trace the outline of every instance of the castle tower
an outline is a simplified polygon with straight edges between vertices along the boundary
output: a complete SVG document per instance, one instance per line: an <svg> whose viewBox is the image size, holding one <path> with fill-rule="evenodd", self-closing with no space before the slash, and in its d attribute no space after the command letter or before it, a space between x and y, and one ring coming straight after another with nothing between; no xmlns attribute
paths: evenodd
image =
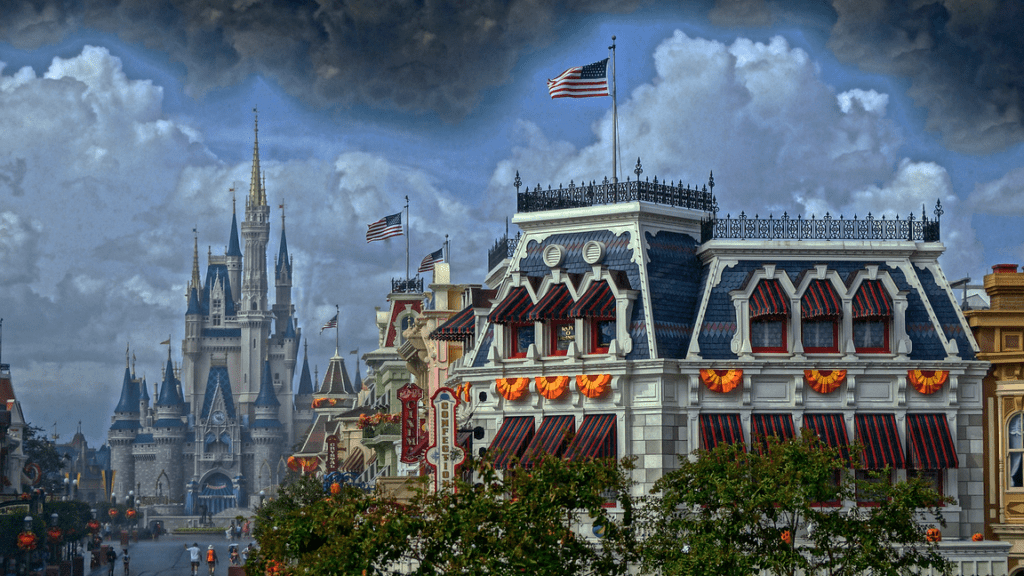
<svg viewBox="0 0 1024 576"><path fill-rule="evenodd" d="M282 206L281 236L279 251L275 261L275 302L272 308L275 320L275 329L270 348L272 359L271 363L274 384L282 404L279 416L285 431L285 441L291 446L300 432L295 430L294 417L294 399L292 394L300 332L296 328L294 318L294 307L291 302L292 278L292 260L289 255L287 245L284 210Z"/></svg>
<svg viewBox="0 0 1024 576"><path fill-rule="evenodd" d="M264 362L259 393L253 404L255 416L251 426L251 434L254 446L253 460L255 477L254 493L277 483L279 479L275 477L277 462L281 456L282 424L278 418L278 412L281 405L274 391L269 360Z"/></svg>
<svg viewBox="0 0 1024 576"><path fill-rule="evenodd" d="M116 471L111 492L123 501L130 490L134 490L135 480L135 464L132 452L132 446L141 427L139 420L140 393L137 382L133 381L127 353L126 354L126 365L124 373L121 395L112 420L112 424L108 433L108 439L111 449L111 469Z"/></svg>
<svg viewBox="0 0 1024 576"><path fill-rule="evenodd" d="M143 493L167 497L170 502L179 502L184 498L185 488L184 453L183 447L186 439L187 429L184 419L184 401L179 395L179 384L174 375L170 346L168 346L168 357L158 397L154 403L155 417L152 429L156 453L156 468L149 472L153 485L147 487Z"/></svg>
<svg viewBox="0 0 1024 576"><path fill-rule="evenodd" d="M152 421L149 408L150 398L147 387L147 383L144 376L139 382L140 400L139 405L140 421L140 425L144 428L150 425Z"/></svg>
<svg viewBox="0 0 1024 576"><path fill-rule="evenodd" d="M232 202L232 218L228 249L225 255L229 281L233 295L238 295L241 285L242 263L242 254L239 242L237 219L236 212L235 200L233 197Z"/></svg>
<svg viewBox="0 0 1024 576"><path fill-rule="evenodd" d="M266 250L269 239L269 208L267 204L266 192L260 178L257 119L255 131L250 190L245 207L245 219L241 225L241 233L244 243L243 271L237 313L241 333L240 360L242 382L237 383L239 409L243 415L249 412L249 407L255 399L259 383L254 381L261 373L262 364L268 353L267 347L270 334L271 312L268 308L268 284L266 258Z"/></svg>
<svg viewBox="0 0 1024 576"><path fill-rule="evenodd" d="M288 253L285 226L285 215L282 207L281 222L281 236L279 252L275 260L275 277L276 295L273 310L276 322L275 336L283 337L286 331L290 328L291 318L294 314L294 308L291 304L292 274L292 261Z"/></svg>
<svg viewBox="0 0 1024 576"><path fill-rule="evenodd" d="M314 396L313 380L310 375L310 371L308 363L308 340L304 347L304 354L303 361L298 388L294 398L295 409L294 414L294 428L299 438L304 437L313 421L314 413L311 406Z"/></svg>
<svg viewBox="0 0 1024 576"><path fill-rule="evenodd" d="M192 275L186 296L188 302L185 317L185 334L182 345L182 351L184 359L181 378L184 383L182 387L183 398L193 407L197 406L197 396L198 392L196 383L198 379L196 372L201 347L202 327L203 316L200 301L201 282L199 268L197 235L195 236Z"/></svg>

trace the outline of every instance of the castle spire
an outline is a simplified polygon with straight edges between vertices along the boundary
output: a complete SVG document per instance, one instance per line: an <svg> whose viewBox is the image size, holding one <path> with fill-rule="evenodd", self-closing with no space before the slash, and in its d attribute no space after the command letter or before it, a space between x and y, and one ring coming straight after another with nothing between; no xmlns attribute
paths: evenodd
<svg viewBox="0 0 1024 576"><path fill-rule="evenodd" d="M257 108L254 107L254 146L251 178L249 203L254 206L266 206L266 201L265 190L261 183L261 173L259 161L258 136L258 115Z"/></svg>
<svg viewBox="0 0 1024 576"><path fill-rule="evenodd" d="M240 248L235 203L235 199L233 195L232 204L232 217L229 241L229 245L226 256L233 257L241 257L242 253ZM234 187L230 190L234 193Z"/></svg>
<svg viewBox="0 0 1024 576"><path fill-rule="evenodd" d="M198 240L196 228L193 228L194 238L194 252L192 273L191 288L198 290L201 284L199 268L198 247Z"/></svg>

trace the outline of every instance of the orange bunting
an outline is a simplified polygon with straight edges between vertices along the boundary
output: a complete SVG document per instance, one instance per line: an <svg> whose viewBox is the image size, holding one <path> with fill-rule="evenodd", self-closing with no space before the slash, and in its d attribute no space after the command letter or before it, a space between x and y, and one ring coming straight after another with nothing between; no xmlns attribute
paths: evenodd
<svg viewBox="0 0 1024 576"><path fill-rule="evenodd" d="M838 389L845 380L847 374L847 370L804 370L804 376L806 381L811 389L821 394L828 394Z"/></svg>
<svg viewBox="0 0 1024 576"><path fill-rule="evenodd" d="M583 395L589 398L596 398L601 396L610 388L611 374L600 374L598 375L577 375L576 378L577 387Z"/></svg>
<svg viewBox="0 0 1024 576"><path fill-rule="evenodd" d="M318 398L313 400L311 408L335 407L337 403L337 399L331 398Z"/></svg>
<svg viewBox="0 0 1024 576"><path fill-rule="evenodd" d="M471 383L469 382L465 382L459 385L455 390L457 398L461 401L465 403L469 403L471 399L470 395Z"/></svg>
<svg viewBox="0 0 1024 576"><path fill-rule="evenodd" d="M318 467L319 463L319 458L316 456L309 457L302 457L298 458L303 472L309 472L313 471Z"/></svg>
<svg viewBox="0 0 1024 576"><path fill-rule="evenodd" d="M513 401L521 397L528 387L529 382L529 378L501 378L496 380L496 386L499 393L507 400Z"/></svg>
<svg viewBox="0 0 1024 576"><path fill-rule="evenodd" d="M302 468L298 458L294 456L289 456L287 459L287 465L290 470L298 472Z"/></svg>
<svg viewBox="0 0 1024 576"><path fill-rule="evenodd" d="M930 371L928 370L908 370L908 379L914 388L919 392L923 394L932 394L941 389L948 379L949 371L941 370Z"/></svg>
<svg viewBox="0 0 1024 576"><path fill-rule="evenodd" d="M549 400L553 400L559 397L568 389L569 376L554 376L552 377L536 377L535 380L538 393L545 398Z"/></svg>
<svg viewBox="0 0 1024 576"><path fill-rule="evenodd" d="M720 393L728 393L737 387L742 380L743 375L743 371L739 369L720 370L706 369L700 369L700 377L702 381L709 390Z"/></svg>

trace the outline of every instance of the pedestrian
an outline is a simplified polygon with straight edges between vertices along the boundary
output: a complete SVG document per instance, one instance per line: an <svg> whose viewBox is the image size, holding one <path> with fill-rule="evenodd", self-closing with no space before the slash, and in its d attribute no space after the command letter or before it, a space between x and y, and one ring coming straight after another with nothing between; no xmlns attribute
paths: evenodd
<svg viewBox="0 0 1024 576"><path fill-rule="evenodd" d="M209 545L207 552L207 561L209 569L209 575L212 576L214 575L215 570L218 559L216 552L213 545Z"/></svg>
<svg viewBox="0 0 1024 576"><path fill-rule="evenodd" d="M124 570L124 576L129 576L130 570L130 558L129 553L127 548L125 548L122 554L122 558Z"/></svg>
<svg viewBox="0 0 1024 576"><path fill-rule="evenodd" d="M191 546L187 546L186 549L189 553L190 557L191 571L191 576L198 576L198 572L200 563L200 555L201 551L198 544L194 542Z"/></svg>
<svg viewBox="0 0 1024 576"><path fill-rule="evenodd" d="M248 539L250 535L250 521L248 520L247 519L244 523L242 530L242 534L243 538Z"/></svg>
<svg viewBox="0 0 1024 576"><path fill-rule="evenodd" d="M106 553L106 558L108 565L108 576L114 576L114 568L117 555L113 547L109 547Z"/></svg>

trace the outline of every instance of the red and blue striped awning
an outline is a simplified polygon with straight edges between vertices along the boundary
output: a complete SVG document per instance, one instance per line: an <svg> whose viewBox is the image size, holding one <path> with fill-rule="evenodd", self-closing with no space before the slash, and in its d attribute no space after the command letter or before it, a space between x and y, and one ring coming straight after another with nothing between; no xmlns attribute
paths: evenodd
<svg viewBox="0 0 1024 576"><path fill-rule="evenodd" d="M877 280L867 280L862 283L854 297L852 304L852 318L879 318L892 316L892 307L890 299L881 281Z"/></svg>
<svg viewBox="0 0 1024 576"><path fill-rule="evenodd" d="M527 322L527 317L534 306L525 286L512 289L509 293L491 312L488 317L489 321L496 324L505 324Z"/></svg>
<svg viewBox="0 0 1024 576"><path fill-rule="evenodd" d="M532 309L527 316L528 321L539 321L560 318L567 318L566 312L573 305L573 299L567 286L563 284L552 285L547 292Z"/></svg>
<svg viewBox="0 0 1024 576"><path fill-rule="evenodd" d="M844 460L850 460L848 436L843 414L804 414L804 427L814 432L825 445L839 450Z"/></svg>
<svg viewBox="0 0 1024 576"><path fill-rule="evenodd" d="M834 317L840 316L842 311L841 301L832 283L826 280L815 280L810 283L801 300L801 318L808 319Z"/></svg>
<svg viewBox="0 0 1024 576"><path fill-rule="evenodd" d="M521 462L522 467L531 467L533 456L541 454L550 454L560 458L565 448L565 438L566 432L575 433L575 417L571 415L562 415L560 416L544 416L540 427L527 447Z"/></svg>
<svg viewBox="0 0 1024 576"><path fill-rule="evenodd" d="M703 449L711 451L720 443L730 443L739 444L746 448L739 414L700 414L700 435Z"/></svg>
<svg viewBox="0 0 1024 576"><path fill-rule="evenodd" d="M473 337L475 329L475 316L473 306L470 306L450 318L430 334L430 339L436 340L455 341L464 341Z"/></svg>
<svg viewBox="0 0 1024 576"><path fill-rule="evenodd" d="M905 461L894 414L856 414L855 419L857 440L864 446L864 468L872 470L877 470L889 467L894 469L905 468Z"/></svg>
<svg viewBox="0 0 1024 576"><path fill-rule="evenodd" d="M749 317L753 319L768 316L787 316L789 312L789 301L780 284L777 280L762 279L749 298Z"/></svg>
<svg viewBox="0 0 1024 576"><path fill-rule="evenodd" d="M954 443L950 433L947 418L942 414L907 414L908 434L913 464L916 469L935 470L958 468L958 459Z"/></svg>
<svg viewBox="0 0 1024 576"><path fill-rule="evenodd" d="M600 414L598 415L584 415L581 425L579 430L566 450L566 458L571 461L587 458L617 458L616 416L612 414Z"/></svg>
<svg viewBox="0 0 1024 576"><path fill-rule="evenodd" d="M795 428L793 422L792 414L786 413L784 414L752 414L752 438L763 446L767 445L767 436L774 436L781 440L787 440L795 437Z"/></svg>
<svg viewBox="0 0 1024 576"><path fill-rule="evenodd" d="M498 469L503 469L507 468L510 458L514 457L519 458L523 455L524 448L532 439L534 435L534 418L530 416L504 417L500 427L489 447L487 452L495 452L494 467Z"/></svg>
<svg viewBox="0 0 1024 576"><path fill-rule="evenodd" d="M569 309L568 316L572 318L589 318L603 320L615 320L615 297L607 281L594 282L582 297Z"/></svg>

